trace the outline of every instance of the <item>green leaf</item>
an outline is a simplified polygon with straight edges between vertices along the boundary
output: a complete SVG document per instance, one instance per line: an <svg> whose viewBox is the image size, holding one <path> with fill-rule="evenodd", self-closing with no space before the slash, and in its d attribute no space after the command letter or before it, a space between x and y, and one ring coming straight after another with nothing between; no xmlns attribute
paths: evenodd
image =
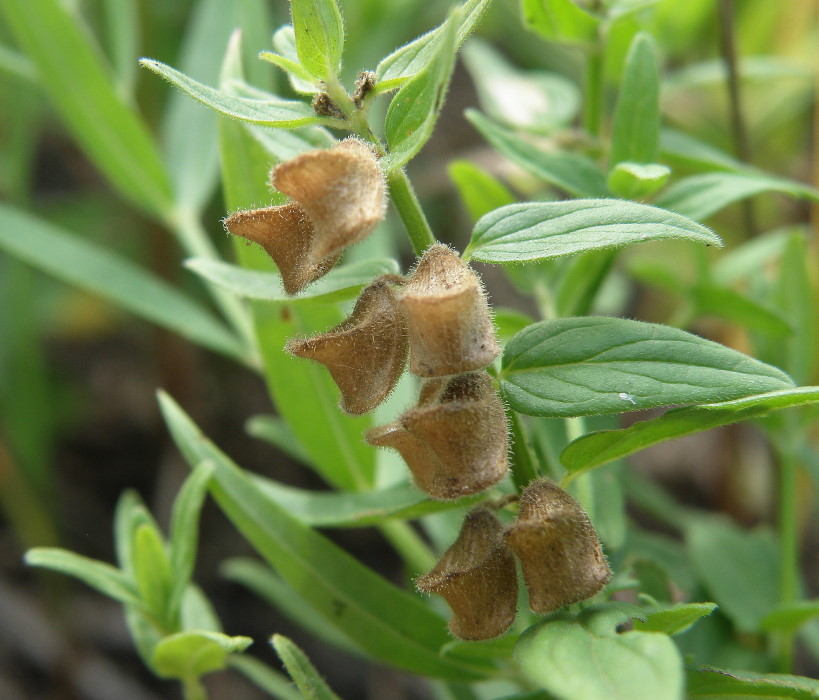
<svg viewBox="0 0 819 700"><path fill-rule="evenodd" d="M528 172L538 178L577 197L605 197L608 193L605 177L596 164L591 159L578 154L559 150L546 151L536 146L528 140L501 126L475 110L469 109L465 113L467 118L495 149Z"/></svg>
<svg viewBox="0 0 819 700"><path fill-rule="evenodd" d="M516 645L515 657L526 677L558 698L569 700L679 700L683 693L683 669L680 654L670 637L656 632L631 631L619 634L606 614L592 608L576 616L565 614L554 615L525 632Z"/></svg>
<svg viewBox="0 0 819 700"><path fill-rule="evenodd" d="M584 10L571 0L522 0L521 7L523 15L524 26L550 41L576 43L594 43L597 37L599 22L598 18Z"/></svg>
<svg viewBox="0 0 819 700"><path fill-rule="evenodd" d="M296 46L295 33L291 25L282 25L273 35L273 45L278 53L264 51L259 54L260 58L273 64L286 71L290 84L294 91L304 94L313 94L319 91L319 87L311 74L299 62Z"/></svg>
<svg viewBox="0 0 819 700"><path fill-rule="evenodd" d="M819 681L802 677L780 674L762 674L745 671L711 668L691 669L687 675L687 696L692 699L703 698L710 700L720 698L728 700L736 700L748 698L770 698L776 700L814 700L819 694Z"/></svg>
<svg viewBox="0 0 819 700"><path fill-rule="evenodd" d="M758 632L763 619L777 603L779 596L778 567L778 549L771 532L760 530L751 532L741 529L730 521L714 517L692 521L686 530L686 541L691 561L713 600L719 605L721 612L728 616L740 632Z"/></svg>
<svg viewBox="0 0 819 700"><path fill-rule="evenodd" d="M670 635L678 634L686 631L700 619L711 614L718 606L714 603L707 602L703 603L682 603L648 613L644 621L634 620L634 630L660 632Z"/></svg>
<svg viewBox="0 0 819 700"><path fill-rule="evenodd" d="M456 47L456 25L459 15L453 12L441 29L441 34L429 63L402 87L390 102L385 121L385 134L390 151L384 166L387 171L402 167L418 153L431 135L443 104L453 69Z"/></svg>
<svg viewBox="0 0 819 700"><path fill-rule="evenodd" d="M747 328L760 331L778 339L792 335L794 329L782 316L778 306L766 306L728 287L712 284L695 285L690 291L691 297L698 315L713 315L739 324Z"/></svg>
<svg viewBox="0 0 819 700"><path fill-rule="evenodd" d="M209 442L172 399L164 394L159 396L161 408L174 439L189 463L211 460L217 466L211 491L221 508L243 535L295 590L324 615L328 623L339 628L372 657L416 673L459 680L472 680L485 676L489 671L486 666L438 656L440 648L449 641L443 619L426 607L418 598L391 585L327 539L301 523L283 509L276 506L222 453Z"/></svg>
<svg viewBox="0 0 819 700"><path fill-rule="evenodd" d="M464 203L473 221L477 221L480 217L495 209L515 202L516 198L502 183L486 171L466 160L457 160L451 162L448 167L449 176L453 180Z"/></svg>
<svg viewBox="0 0 819 700"><path fill-rule="evenodd" d="M819 616L819 600L802 600L794 603L784 604L777 606L761 620L760 625L761 629L768 631L785 630L791 632L797 629L807 622Z"/></svg>
<svg viewBox="0 0 819 700"><path fill-rule="evenodd" d="M714 172L683 178L667 189L655 202L657 206L673 210L697 220L703 220L731 204L765 192L776 192L796 198L806 198L819 202L819 191L805 185L793 181L761 174L749 173Z"/></svg>
<svg viewBox="0 0 819 700"><path fill-rule="evenodd" d="M184 483L173 504L169 544L170 554L170 563L173 576L173 583L168 606L168 616L174 616L192 577L195 564L199 532L199 518L214 469L213 465L204 461L196 467Z"/></svg>
<svg viewBox="0 0 819 700"><path fill-rule="evenodd" d="M491 263L511 263L538 260L654 240L671 239L686 239L721 247L721 239L710 230L686 218L655 207L625 200L603 199L585 200L581 199L556 202L532 202L509 205L493 211L481 218L475 226L470 242L463 257Z"/></svg>
<svg viewBox="0 0 819 700"><path fill-rule="evenodd" d="M342 17L336 0L291 0L292 25L294 29L296 49L300 64L317 79L329 81L336 77L342 58L344 43L344 29Z"/></svg>
<svg viewBox="0 0 819 700"><path fill-rule="evenodd" d="M291 130L278 129L247 124L240 125L257 141L274 160L279 162L289 160L306 151L321 148L331 148L337 142L328 131L321 127L307 127Z"/></svg>
<svg viewBox="0 0 819 700"><path fill-rule="evenodd" d="M719 401L792 387L792 381L781 371L729 348L671 327L617 318L587 317L550 320L534 324L514 337L504 350L500 379L503 393L513 409L528 415L560 417L614 413L668 405Z"/></svg>
<svg viewBox="0 0 819 700"><path fill-rule="evenodd" d="M686 133L664 127L660 132L660 149L663 156L667 159L700 169L715 170L748 171L748 166L727 153L708 143L700 140Z"/></svg>
<svg viewBox="0 0 819 700"><path fill-rule="evenodd" d="M611 150L609 156L610 169L622 162L644 164L655 163L659 155L659 133L660 125L659 92L660 82L655 43L650 35L640 31L633 39L626 58L624 72L613 119Z"/></svg>
<svg viewBox="0 0 819 700"><path fill-rule="evenodd" d="M337 267L294 297L289 295L283 289L280 274L250 270L224 262L203 258L193 258L185 261L185 266L206 280L241 297L267 301L290 302L297 303L301 301L320 302L325 303L345 301L356 297L363 287L371 283L375 277L387 274L396 274L400 271L395 260L387 258L368 260Z"/></svg>
<svg viewBox="0 0 819 700"><path fill-rule="evenodd" d="M630 162L618 162L610 172L607 179L607 185L612 192L619 197L630 199L642 198L655 193L663 187L672 171L666 166L653 163L645 164Z"/></svg>
<svg viewBox="0 0 819 700"><path fill-rule="evenodd" d="M427 514L461 508L474 503L481 498L477 496L453 501L434 501L429 499L412 484L405 482L380 490L361 493L330 492L324 491L316 492L285 485L263 477L254 477L254 483L265 496L307 525L315 527L361 527L378 524L388 519L412 520Z"/></svg>
<svg viewBox="0 0 819 700"><path fill-rule="evenodd" d="M137 522L144 507L141 499L135 491L127 490L120 497L115 508L114 523L114 535L115 549L119 565L123 572L130 576L133 572L132 559L132 547L133 535L136 529L135 523Z"/></svg>
<svg viewBox="0 0 819 700"><path fill-rule="evenodd" d="M230 637L220 633L201 631L184 631L164 637L156 646L153 654L152 667L160 677L188 680L198 678L205 674L226 668L228 654L243 652L252 642L251 638L240 636Z"/></svg>
<svg viewBox="0 0 819 700"><path fill-rule="evenodd" d="M302 695L293 686L291 681L283 674L279 673L254 657L242 655L228 657L228 665L236 669L257 686L278 700L303 700Z"/></svg>
<svg viewBox="0 0 819 700"><path fill-rule="evenodd" d="M105 65L86 31L58 0L10 0L0 3L0 15L4 15L19 44L36 64L39 78L62 118L89 158L105 175L121 194L145 211L160 219L170 211L172 199L171 187L156 146L144 123L133 109L118 93L109 67Z"/></svg>
<svg viewBox="0 0 819 700"><path fill-rule="evenodd" d="M379 93L395 89L424 69L431 61L446 23L399 48L383 59L376 68L377 83L374 92ZM478 23L492 0L467 0L457 11L456 50L460 47Z"/></svg>
<svg viewBox="0 0 819 700"><path fill-rule="evenodd" d="M762 276L767 266L778 261L787 247L791 236L790 229L785 229L758 236L724 251L711 267L712 280L717 284L727 286L746 280Z"/></svg>
<svg viewBox="0 0 819 700"><path fill-rule="evenodd" d="M206 347L240 360L245 354L236 339L225 327L195 302L166 283L112 252L102 249L43 220L12 207L0 204L0 247L30 264L64 281L101 296L119 306Z"/></svg>
<svg viewBox="0 0 819 700"><path fill-rule="evenodd" d="M28 565L46 568L78 579L105 595L121 603L142 609L143 605L131 581L120 571L111 565L58 548L33 548L26 553L25 561Z"/></svg>
<svg viewBox="0 0 819 700"><path fill-rule="evenodd" d="M671 410L659 417L639 422L625 429L592 433L579 438L568 445L560 456L562 464L573 474L579 474L612 461L628 456L653 445L687 435L744 420L761 417L773 411L806 404L819 403L819 387L797 387L743 398L731 401Z"/></svg>
<svg viewBox="0 0 819 700"><path fill-rule="evenodd" d="M140 63L203 104L229 117L254 124L282 128L291 128L320 123L324 120L316 115L311 106L304 102L284 100L273 96L267 99L258 99L235 96L207 86L160 62L150 59L141 59Z"/></svg>
<svg viewBox="0 0 819 700"><path fill-rule="evenodd" d="M313 700L339 700L338 696L332 691L301 649L286 637L276 634L271 639L271 643L282 661L285 667L304 697Z"/></svg>
<svg viewBox="0 0 819 700"><path fill-rule="evenodd" d="M244 558L233 558L223 563L220 569L223 576L247 588L275 608L288 619L308 634L349 654L367 657L341 629L327 624L324 615L313 606L301 595L289 585L266 564L252 559Z"/></svg>
<svg viewBox="0 0 819 700"><path fill-rule="evenodd" d="M310 462L310 457L298 441L286 422L277 416L263 415L258 415L250 418L247 422L245 428L249 435L268 442L296 461L306 465Z"/></svg>
<svg viewBox="0 0 819 700"><path fill-rule="evenodd" d="M139 10L136 0L105 0L103 12L105 23L105 42L112 66L117 78L119 92L123 95L133 95L137 69L137 62L141 37Z"/></svg>
<svg viewBox="0 0 819 700"><path fill-rule="evenodd" d="M578 113L580 98L579 91L575 84L559 74L542 71L522 71L512 66L489 44L473 37L464 47L462 57L476 87L482 108L494 119L504 124L537 132L550 132L569 125Z"/></svg>
<svg viewBox="0 0 819 700"><path fill-rule="evenodd" d="M571 259L568 268L561 278L555 301L557 316L578 316L590 314L598 294L610 271L616 256L616 248L579 254Z"/></svg>
<svg viewBox="0 0 819 700"><path fill-rule="evenodd" d="M170 595L174 576L161 534L152 524L142 524L135 530L132 543L132 552L133 574L141 597L148 609L160 620L164 622L170 619L169 612Z"/></svg>

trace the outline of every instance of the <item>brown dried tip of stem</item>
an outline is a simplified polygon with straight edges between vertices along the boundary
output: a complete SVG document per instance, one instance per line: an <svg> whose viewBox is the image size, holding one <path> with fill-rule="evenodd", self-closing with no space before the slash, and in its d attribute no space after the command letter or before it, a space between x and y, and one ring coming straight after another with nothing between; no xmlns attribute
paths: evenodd
<svg viewBox="0 0 819 700"><path fill-rule="evenodd" d="M384 217L386 208L386 190L384 176L375 153L369 145L355 138L348 138L330 149L309 151L279 165L271 173L272 185L301 204L312 223L316 234L312 253L313 259L321 259L340 253L344 248L365 239Z"/></svg>
<svg viewBox="0 0 819 700"><path fill-rule="evenodd" d="M514 558L504 542L501 522L485 508L479 507L468 512L458 538L432 570L415 582L421 592L438 594L446 599L453 613L448 627L454 635L464 640L482 640L499 636L509 628L516 614L517 582Z"/></svg>
<svg viewBox="0 0 819 700"><path fill-rule="evenodd" d="M288 294L295 294L308 284L326 274L338 260L339 255L316 259L311 253L314 237L313 226L300 205L294 201L285 205L237 212L224 220L224 224L229 233L260 244L276 264L281 274L283 286Z"/></svg>
<svg viewBox="0 0 819 700"><path fill-rule="evenodd" d="M476 275L453 250L437 243L426 251L409 281L398 296L408 320L410 343L410 371L419 376L432 377L456 374L486 367L496 358L499 352L486 298L481 283Z"/></svg>
<svg viewBox="0 0 819 700"><path fill-rule="evenodd" d="M602 552L597 535L585 511L570 495L549 480L541 479L531 483L522 494L518 519L506 532L505 537L508 545L520 559L532 610L544 614L591 597L600 591L610 579L611 571Z"/></svg>
<svg viewBox="0 0 819 700"><path fill-rule="evenodd" d="M341 393L341 407L350 414L361 414L373 410L390 394L404 369L408 352L405 322L396 302L395 295L387 280L380 278L362 291L350 317L330 331L304 340L291 340L286 347L287 351L297 356L314 360L326 366Z"/></svg>
<svg viewBox="0 0 819 700"><path fill-rule="evenodd" d="M507 473L508 430L502 403L493 388L491 380L485 372L463 374L453 378L431 380L422 387L419 405L403 414L397 422L371 429L365 437L372 445L391 447L399 451L412 473L417 486L434 499L443 500L452 499L480 492L499 482Z"/></svg>

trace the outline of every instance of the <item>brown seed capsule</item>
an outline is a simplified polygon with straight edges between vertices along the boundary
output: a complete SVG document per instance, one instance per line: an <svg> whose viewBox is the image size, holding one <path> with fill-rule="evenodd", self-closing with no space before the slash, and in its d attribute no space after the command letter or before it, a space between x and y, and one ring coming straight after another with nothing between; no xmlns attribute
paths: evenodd
<svg viewBox="0 0 819 700"><path fill-rule="evenodd" d="M564 606L589 598L599 592L611 578L611 572L604 556L596 533L587 515L578 502L550 480L542 479L531 483L522 494L518 519L505 533L506 542L520 560L525 581L528 589L531 609L539 613L550 613Z"/></svg>
<svg viewBox="0 0 819 700"><path fill-rule="evenodd" d="M313 225L300 205L294 201L284 205L237 212L224 220L224 225L230 233L260 244L276 264L281 274L283 286L288 294L295 294L308 284L326 274L338 260L339 253L322 259L316 259L311 253L315 236Z"/></svg>
<svg viewBox="0 0 819 700"><path fill-rule="evenodd" d="M371 445L391 447L399 451L413 474L417 486L433 498L440 500L452 499L482 491L500 481L507 473L507 426L503 407L487 373L465 373L452 378L431 380L422 387L419 405L403 414L397 422L371 429L365 437Z"/></svg>
<svg viewBox="0 0 819 700"><path fill-rule="evenodd" d="M297 356L312 359L326 366L341 392L341 407L351 414L361 414L372 410L382 402L393 389L405 366L408 352L405 322L399 308L392 288L386 280L379 279L362 291L350 317L330 331L304 340L291 340L286 347L287 351Z"/></svg>
<svg viewBox="0 0 819 700"><path fill-rule="evenodd" d="M467 514L458 537L431 572L417 579L416 584L419 591L441 595L446 599L453 613L448 627L454 635L465 640L482 640L499 636L509 628L516 614L517 582L514 558L504 541L501 522L486 508L478 507Z"/></svg>
<svg viewBox="0 0 819 700"><path fill-rule="evenodd" d="M309 151L279 165L271 172L271 183L275 188L296 200L304 209L313 225L316 234L311 251L312 259L323 259L339 253L345 248L366 238L384 217L386 208L386 191L383 173L373 149L365 142L349 137L332 148Z"/></svg>
<svg viewBox="0 0 819 700"><path fill-rule="evenodd" d="M443 245L434 245L426 251L409 281L398 296L408 320L410 343L410 371L419 376L432 377L456 374L482 368L490 364L499 353L487 302L479 279L453 250Z"/></svg>

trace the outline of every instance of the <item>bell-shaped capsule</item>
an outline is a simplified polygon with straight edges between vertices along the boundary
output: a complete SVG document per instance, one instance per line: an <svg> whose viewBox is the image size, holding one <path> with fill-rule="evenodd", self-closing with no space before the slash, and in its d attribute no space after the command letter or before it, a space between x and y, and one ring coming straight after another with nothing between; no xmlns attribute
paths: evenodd
<svg viewBox="0 0 819 700"><path fill-rule="evenodd" d="M366 238L384 217L386 209L386 190L383 172L373 149L363 141L349 137L332 148L308 151L278 165L271 173L271 184L277 189L297 201L305 211L316 232L311 251L313 259L320 260L338 254L345 248Z"/></svg>
<svg viewBox="0 0 819 700"><path fill-rule="evenodd" d="M425 252L409 281L400 292L399 300L408 320L410 344L410 371L421 377L436 377L461 373L483 368L491 364L499 352L485 294L478 277L453 250L437 243Z"/></svg>
<svg viewBox="0 0 819 700"><path fill-rule="evenodd" d="M520 560L532 610L539 613L550 613L562 607L591 597L600 591L610 579L611 571L602 552L599 540L587 515L579 503L557 485L545 478L530 483L521 495L518 519L505 533L506 542Z"/></svg>
<svg viewBox="0 0 819 700"><path fill-rule="evenodd" d="M493 388L490 377L484 372L463 374L451 378L429 380L422 388L418 406L402 414L397 422L371 429L365 437L371 445L391 447L399 451L412 473L417 486L434 499L446 500L480 492L499 482L507 472L508 429L502 403Z"/></svg>
<svg viewBox="0 0 819 700"><path fill-rule="evenodd" d="M276 264L281 275L284 288L288 294L295 294L308 284L326 274L334 265L338 259L338 254L321 259L315 257L312 252L315 235L313 225L299 204L292 202L284 205L252 210L238 211L224 220L224 225L230 233L260 244Z"/></svg>
<svg viewBox="0 0 819 700"><path fill-rule="evenodd" d="M394 291L387 280L378 279L362 291L349 318L330 331L307 339L289 341L285 349L294 355L316 361L326 366L341 393L341 407L350 414L361 414L372 410L382 402L393 389L405 367L408 349L405 322L396 301Z"/></svg>
<svg viewBox="0 0 819 700"><path fill-rule="evenodd" d="M517 582L514 558L504 541L501 522L488 509L479 506L467 514L458 537L431 572L417 579L416 585L421 592L439 594L446 599L453 613L448 626L453 635L465 640L482 640L499 636L509 628L516 614Z"/></svg>

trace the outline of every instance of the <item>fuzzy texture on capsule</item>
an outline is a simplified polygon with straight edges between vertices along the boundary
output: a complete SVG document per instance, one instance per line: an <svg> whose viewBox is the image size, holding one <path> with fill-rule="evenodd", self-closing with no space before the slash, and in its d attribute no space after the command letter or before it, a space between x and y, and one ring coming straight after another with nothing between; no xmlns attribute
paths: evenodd
<svg viewBox="0 0 819 700"><path fill-rule="evenodd" d="M416 586L421 592L438 594L446 599L453 613L448 626L453 635L465 640L483 640L499 636L509 628L516 614L517 592L517 579L514 558L504 541L502 524L487 508L477 507L467 514L457 539L431 571L417 579Z"/></svg>
<svg viewBox="0 0 819 700"><path fill-rule="evenodd" d="M446 500L480 492L499 482L507 472L508 429L502 403L494 390L490 377L484 372L472 372L449 378L428 380L422 387L418 405L400 416L397 422L371 429L365 436L371 445L391 447L399 451L413 474L416 485L434 499Z"/></svg>
<svg viewBox="0 0 819 700"><path fill-rule="evenodd" d="M366 238L384 217L386 208L386 188L383 174L374 151L364 142L351 137L330 148L306 152L280 164L270 173L273 186L294 200L283 205L236 212L223 221L228 232L260 244L275 262L281 274L285 291L292 295L325 274L335 265L344 249Z"/></svg>
<svg viewBox="0 0 819 700"><path fill-rule="evenodd" d="M398 307L394 291L387 280L378 279L362 291L350 316L331 331L301 340L295 339L288 342L285 349L293 355L313 360L326 366L341 393L341 406L347 413L360 414L373 410L391 393L404 369L408 352L405 320Z"/></svg>
<svg viewBox="0 0 819 700"><path fill-rule="evenodd" d="M521 496L518 519L504 533L507 544L520 560L532 611L545 614L591 597L600 591L611 578L611 571L601 549L600 542L588 516L578 502L557 485L546 479L538 479L529 484Z"/></svg>
<svg viewBox="0 0 819 700"><path fill-rule="evenodd" d="M457 374L483 368L492 363L499 353L488 305L482 285L475 273L462 261L455 251L444 245L435 244L425 252L408 282L399 293L399 302L407 317L410 342L410 372L422 377L437 377Z"/></svg>

